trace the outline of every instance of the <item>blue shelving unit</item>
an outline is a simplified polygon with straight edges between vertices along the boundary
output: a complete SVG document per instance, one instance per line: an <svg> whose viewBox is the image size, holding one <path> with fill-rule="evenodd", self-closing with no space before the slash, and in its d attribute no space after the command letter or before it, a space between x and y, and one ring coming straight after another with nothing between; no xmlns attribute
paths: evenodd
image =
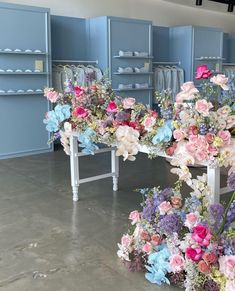
<svg viewBox="0 0 235 291"><path fill-rule="evenodd" d="M50 33L50 13L49 9L14 4L0 3L0 70L1 68L0 77L0 108L1 139L0 152L0 159L53 151L53 146L46 144L50 136L46 130L42 121L46 112L50 109L49 103L43 95L43 88L51 85L51 56ZM42 64L43 68L40 72L33 72L36 68L36 60ZM23 72L15 72L20 69ZM27 92L30 88L32 92ZM20 90L25 92L16 92ZM37 92L40 88L41 92ZM10 69L12 71L6 72Z"/></svg>

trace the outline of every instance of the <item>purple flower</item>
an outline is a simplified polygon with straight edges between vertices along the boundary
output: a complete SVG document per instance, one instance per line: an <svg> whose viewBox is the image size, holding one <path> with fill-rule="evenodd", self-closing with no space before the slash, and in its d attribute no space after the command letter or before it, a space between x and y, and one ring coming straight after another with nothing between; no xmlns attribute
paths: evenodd
<svg viewBox="0 0 235 291"><path fill-rule="evenodd" d="M152 219L153 219L155 215L156 209L157 206L153 204L153 200L154 199L148 198L145 203L145 207L143 209L142 215L144 219L149 220L147 221L152 221Z"/></svg>
<svg viewBox="0 0 235 291"><path fill-rule="evenodd" d="M116 114L116 119L119 123L120 122L128 120L130 115L127 113L123 111L119 112Z"/></svg>
<svg viewBox="0 0 235 291"><path fill-rule="evenodd" d="M235 190L235 173L233 173L229 175L227 181L227 185L230 189Z"/></svg>
<svg viewBox="0 0 235 291"><path fill-rule="evenodd" d="M209 206L209 214L210 218L212 221L214 228L216 228L216 230L218 230L222 221L223 217L224 210L224 206L222 204L218 203L214 203Z"/></svg>
<svg viewBox="0 0 235 291"><path fill-rule="evenodd" d="M169 235L173 234L175 232L179 232L183 224L180 218L177 214L168 214L161 218L159 222L158 223L158 228L159 232L164 234Z"/></svg>
<svg viewBox="0 0 235 291"><path fill-rule="evenodd" d="M214 281L212 279L208 279L204 284L204 287L205 291L218 291L220 290L220 286Z"/></svg>
<svg viewBox="0 0 235 291"><path fill-rule="evenodd" d="M225 230L228 229L232 221L234 220L235 216L235 201L233 201L230 206L228 212L227 211L226 223L224 227Z"/></svg>

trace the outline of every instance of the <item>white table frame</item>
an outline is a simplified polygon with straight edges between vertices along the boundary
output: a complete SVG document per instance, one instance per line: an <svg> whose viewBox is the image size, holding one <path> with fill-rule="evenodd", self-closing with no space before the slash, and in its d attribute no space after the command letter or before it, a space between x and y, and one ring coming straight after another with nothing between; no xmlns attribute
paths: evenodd
<svg viewBox="0 0 235 291"><path fill-rule="evenodd" d="M79 201L78 189L80 184L98 180L112 177L113 181L113 191L118 191L119 166L119 159L116 155L116 147L109 147L101 149L96 150L94 154L109 152L111 153L111 172L86 178L80 179L79 160L80 158L89 155L78 151L78 134L74 133L70 136L70 160L71 178L71 182L73 197L73 201ZM229 188L225 187L220 189L220 167L214 168L204 164L202 165L207 167L208 184L213 194L211 201L212 203L220 201L220 195L230 192ZM151 153L147 146L143 146L140 150L140 152L148 154ZM158 152L157 155L161 157L172 158L168 156L162 152Z"/></svg>

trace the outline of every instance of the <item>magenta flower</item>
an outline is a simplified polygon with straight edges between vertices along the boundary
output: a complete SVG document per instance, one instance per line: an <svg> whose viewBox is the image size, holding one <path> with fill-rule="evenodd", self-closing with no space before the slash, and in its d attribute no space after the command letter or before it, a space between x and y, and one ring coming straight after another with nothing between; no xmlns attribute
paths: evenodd
<svg viewBox="0 0 235 291"><path fill-rule="evenodd" d="M212 237L212 235L209 228L206 226L200 224L195 227L194 227L192 235L192 239L196 242L201 246L207 247L210 243L210 241Z"/></svg>
<svg viewBox="0 0 235 291"><path fill-rule="evenodd" d="M106 110L108 112L113 113L117 112L117 108L118 109L116 102L115 104L115 101L110 101Z"/></svg>

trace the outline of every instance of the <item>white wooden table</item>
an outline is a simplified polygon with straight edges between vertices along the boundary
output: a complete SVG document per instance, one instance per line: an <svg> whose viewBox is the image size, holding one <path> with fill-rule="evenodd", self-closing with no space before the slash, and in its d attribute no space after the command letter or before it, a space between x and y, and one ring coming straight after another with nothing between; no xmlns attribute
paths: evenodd
<svg viewBox="0 0 235 291"><path fill-rule="evenodd" d="M107 173L90 177L81 179L80 178L79 162L81 157L89 155L78 151L78 134L73 133L70 138L70 160L71 178L71 182L73 197L73 201L78 201L79 197L78 192L79 186L80 184L98 180L106 178L112 177L113 181L113 191L118 191L119 166L119 159L116 155L116 147L109 147L97 150L95 153L96 154L107 152L110 152L111 156L111 168L109 173ZM209 187L210 187L213 194L212 202L220 202L220 195L227 193L231 191L227 187L221 188L220 185L220 167L213 168L205 164L201 165L207 167L208 183ZM148 154L152 151L146 146L140 148L140 152ZM172 159L172 157L168 156L163 152L157 152L158 156L167 158Z"/></svg>

